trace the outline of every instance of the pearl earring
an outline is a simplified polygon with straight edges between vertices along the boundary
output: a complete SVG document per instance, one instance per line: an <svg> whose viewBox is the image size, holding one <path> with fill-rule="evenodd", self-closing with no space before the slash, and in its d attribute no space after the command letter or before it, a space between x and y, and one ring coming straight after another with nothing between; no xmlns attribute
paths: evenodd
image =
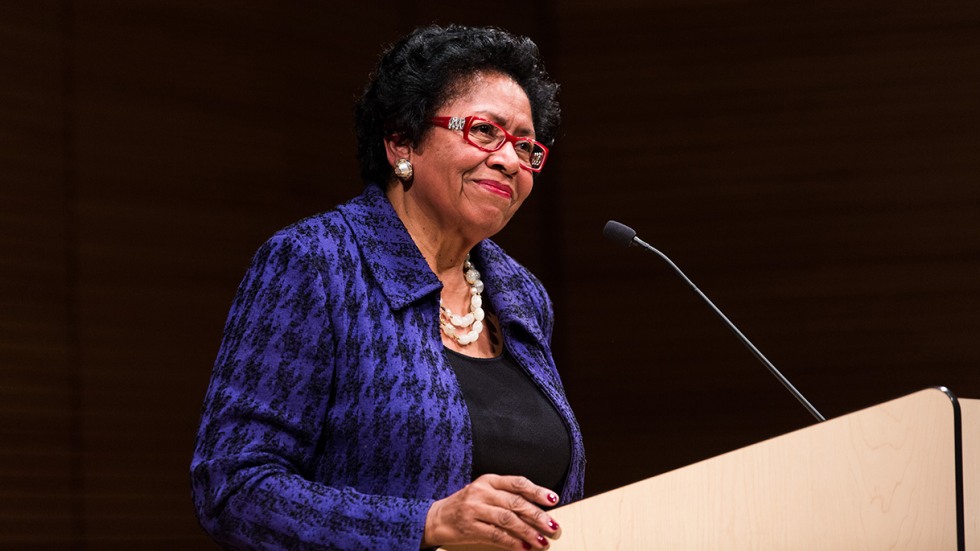
<svg viewBox="0 0 980 551"><path fill-rule="evenodd" d="M411 180L413 173L413 166L411 162L404 158L402 158L396 161L393 171L396 177L400 180L404 182Z"/></svg>

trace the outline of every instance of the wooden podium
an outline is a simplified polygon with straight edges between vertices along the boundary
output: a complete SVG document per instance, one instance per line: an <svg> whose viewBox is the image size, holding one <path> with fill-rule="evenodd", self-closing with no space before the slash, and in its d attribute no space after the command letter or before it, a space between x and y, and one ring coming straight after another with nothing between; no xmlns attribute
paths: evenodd
<svg viewBox="0 0 980 551"><path fill-rule="evenodd" d="M562 525L563 535L550 546L556 551L720 549L731 550L949 550L980 549L980 421L980 400L958 399L942 387L922 391L740 449L553 510L552 515ZM482 549L471 545L451 549Z"/></svg>

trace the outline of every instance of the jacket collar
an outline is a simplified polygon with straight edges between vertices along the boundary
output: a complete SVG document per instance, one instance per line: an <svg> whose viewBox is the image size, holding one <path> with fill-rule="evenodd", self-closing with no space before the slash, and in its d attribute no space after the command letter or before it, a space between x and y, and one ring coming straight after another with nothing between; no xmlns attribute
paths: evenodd
<svg viewBox="0 0 980 551"><path fill-rule="evenodd" d="M442 289L442 284L431 269L380 186L369 184L361 195L341 206L340 210L352 230L370 272L382 290L393 310L399 310ZM532 277L494 243L488 239L478 243L471 253L471 257L481 274L492 309L503 325L517 324L541 342L545 340L539 323L544 297L538 297L528 278Z"/></svg>
<svg viewBox="0 0 980 551"><path fill-rule="evenodd" d="M516 325L521 327L539 342L547 342L541 327L541 319L547 305L543 303L546 299L533 284L532 275L509 256L493 241L486 239L476 245L471 253L471 257L481 275L492 310L498 317L502 326Z"/></svg>
<svg viewBox="0 0 980 551"><path fill-rule="evenodd" d="M339 208L351 228L370 272L382 290L393 310L400 310L423 297L441 290L442 284L431 270L380 186L368 184L363 193Z"/></svg>

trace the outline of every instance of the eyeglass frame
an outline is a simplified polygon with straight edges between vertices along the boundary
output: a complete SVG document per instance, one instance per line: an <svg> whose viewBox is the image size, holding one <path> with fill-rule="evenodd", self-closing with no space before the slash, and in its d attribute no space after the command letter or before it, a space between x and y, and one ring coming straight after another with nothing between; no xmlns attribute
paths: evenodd
<svg viewBox="0 0 980 551"><path fill-rule="evenodd" d="M492 152L499 151L506 142L516 146L517 142L528 142L541 148L543 155L538 168L534 168L519 161L521 168L536 173L541 171L548 157L549 149L543 144L531 138L515 136L498 124L490 120L474 115L464 117L439 116L430 118L429 122L434 125L443 128L462 131L464 141L470 145L486 152ZM491 124L503 132L505 138L495 149L489 149L470 140L469 133L474 121Z"/></svg>

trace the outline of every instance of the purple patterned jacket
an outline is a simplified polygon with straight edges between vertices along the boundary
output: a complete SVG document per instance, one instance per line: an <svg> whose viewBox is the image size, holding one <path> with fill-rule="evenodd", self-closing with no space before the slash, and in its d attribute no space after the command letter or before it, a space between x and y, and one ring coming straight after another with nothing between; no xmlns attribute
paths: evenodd
<svg viewBox="0 0 980 551"><path fill-rule="evenodd" d="M419 549L429 505L471 482L471 437L468 413L453 371L444 353L438 322L439 283L380 188L369 184L362 195L332 211L309 218L279 232L258 250L232 304L206 398L191 470L194 501L201 524L214 539L228 548L267 549ZM558 489L564 504L582 498L585 461L580 430L566 399L551 355L552 307L541 282L487 239L470 253L486 284L485 298L500 320L508 349L557 408L569 428L573 450L564 488Z"/></svg>

